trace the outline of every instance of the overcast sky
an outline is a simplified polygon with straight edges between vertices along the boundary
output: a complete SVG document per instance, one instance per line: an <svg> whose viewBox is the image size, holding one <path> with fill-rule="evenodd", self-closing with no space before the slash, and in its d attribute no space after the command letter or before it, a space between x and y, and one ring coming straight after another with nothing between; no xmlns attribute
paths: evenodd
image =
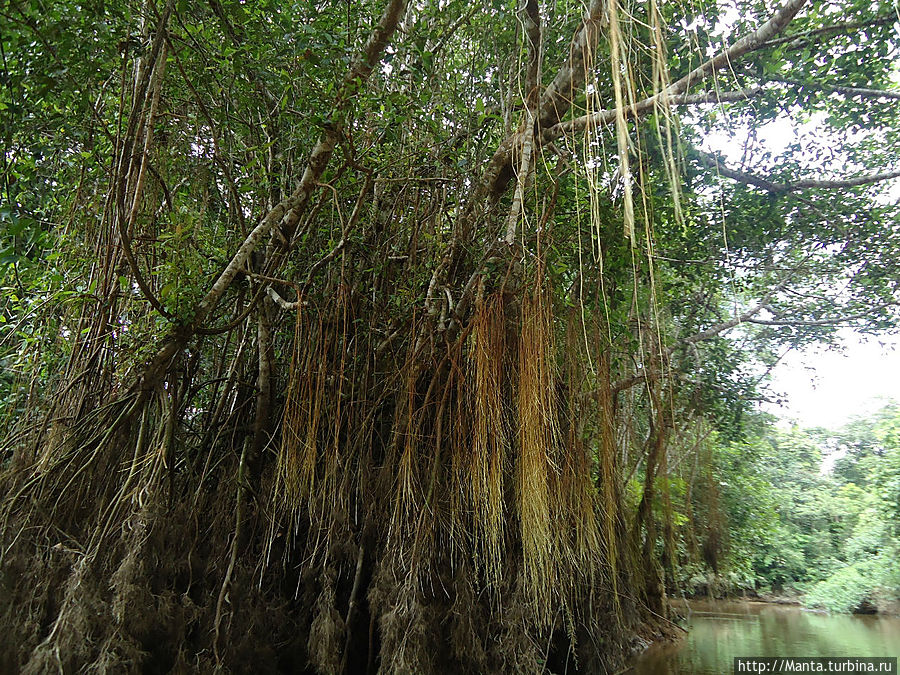
<svg viewBox="0 0 900 675"><path fill-rule="evenodd" d="M862 338L851 330L843 330L844 352L812 348L799 352L790 352L774 369L771 391L782 395L783 405L763 405L765 410L778 416L787 424L795 422L806 428L818 426L837 429L855 416L865 415L881 408L891 399L900 401L900 338L892 336ZM784 118L760 127L757 131L759 139L772 155L777 156L800 134L814 129L818 118L814 115L806 124L796 125L789 119ZM738 165L743 152L742 129L735 127L736 136L717 133L708 134L701 145L704 149L721 151L733 165ZM896 204L900 201L900 180L892 180L886 187L885 200ZM893 79L900 83L900 68Z"/></svg>
<svg viewBox="0 0 900 675"><path fill-rule="evenodd" d="M845 334L845 353L815 349L790 353L775 367L772 391L782 393L787 400L783 406L767 405L763 408L788 422L795 421L804 427L822 426L828 428L838 428L852 417L873 412L882 407L890 399L900 400L900 340L895 337L869 338L865 342L849 330Z"/></svg>

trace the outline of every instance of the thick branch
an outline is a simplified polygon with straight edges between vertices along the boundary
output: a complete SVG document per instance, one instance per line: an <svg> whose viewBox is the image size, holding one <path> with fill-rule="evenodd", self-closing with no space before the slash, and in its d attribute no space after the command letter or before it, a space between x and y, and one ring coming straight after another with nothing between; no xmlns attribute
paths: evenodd
<svg viewBox="0 0 900 675"><path fill-rule="evenodd" d="M833 92L843 94L850 97L855 97L900 100L900 92L839 85L832 85L824 83L807 82L803 82L784 79L774 79L770 81L808 89Z"/></svg>
<svg viewBox="0 0 900 675"><path fill-rule="evenodd" d="M760 325L773 326L791 326L802 327L833 326L848 323L865 319L872 317L872 314L881 310L896 306L900 303L896 302L888 302L872 308L870 311L850 315L813 320L785 319L778 318L772 319L748 318L746 322Z"/></svg>
<svg viewBox="0 0 900 675"><path fill-rule="evenodd" d="M306 168L299 184L290 197L274 207L250 233L198 307L195 316L194 325L199 325L217 303L221 296L244 265L257 245L279 224L286 239L290 240L296 226L327 165L339 137L339 130L335 124L327 128L310 155ZM371 35L362 52L355 60L348 73L335 103L335 116L339 118L345 111L353 97L370 75L379 57L396 27L408 0L391 0L378 25Z"/></svg>
<svg viewBox="0 0 900 675"><path fill-rule="evenodd" d="M817 188L824 189L843 189L873 184L900 177L900 170L891 171L845 179L831 180L823 180L805 179L783 183L775 183L750 173L731 169L722 164L715 156L707 153L699 152L699 158L701 163L716 170L721 175L746 184L755 186L775 194L784 194L795 191Z"/></svg>
<svg viewBox="0 0 900 675"><path fill-rule="evenodd" d="M709 93L700 95L699 99L693 100L689 97L679 98L692 86L705 79L714 72L726 66L731 65L744 55L759 48L769 40L783 31L808 0L790 0L755 32L742 38L726 49L693 70L661 91L629 107L625 114L636 115L651 109L660 103L677 104L712 102L724 102L728 99L719 94L718 98L712 98ZM583 130L589 123L598 124L607 124L615 120L615 109L605 110L564 123L556 125L544 134L544 140L551 140L566 133ZM759 90L750 89L728 94L739 96L738 100L757 94Z"/></svg>
<svg viewBox="0 0 900 675"><path fill-rule="evenodd" d="M591 63L593 50L599 36L605 12L605 0L592 0L586 13L573 36L568 58L551 83L547 86L540 99L535 124L539 129L554 126L570 109L575 93L583 84L587 65ZM513 177L512 165L519 135L515 133L506 138L499 146L487 164L481 181L471 200L472 204L478 203L490 193L500 195L506 190Z"/></svg>
<svg viewBox="0 0 900 675"><path fill-rule="evenodd" d="M807 44L811 38L848 32L869 27L874 27L892 23L897 20L896 16L891 14L868 21L862 22L851 22L829 26L779 38L769 40L759 47L764 48L768 48L787 43L796 43Z"/></svg>
<svg viewBox="0 0 900 675"><path fill-rule="evenodd" d="M301 301L289 302L291 301L285 300L271 285L267 289L267 293L271 299L283 309L289 311L295 311L301 305Z"/></svg>
<svg viewBox="0 0 900 675"><path fill-rule="evenodd" d="M541 97L539 123L540 128L550 127L558 123L571 107L576 89L579 90L584 81L587 64L593 62L591 57L603 23L606 3L602 0L592 0L579 26L574 33L570 48L568 59L548 86Z"/></svg>
<svg viewBox="0 0 900 675"><path fill-rule="evenodd" d="M156 379L161 371L192 335L198 330L236 276L245 266L253 250L280 224L284 236L290 240L298 222L326 167L340 135L339 123L356 94L369 78L390 37L396 29L408 0L390 0L379 22L360 53L354 60L345 77L334 106L335 124L329 125L311 153L305 170L299 184L289 198L276 205L249 234L201 302L196 307L191 325L183 328L170 338L147 367L141 378L143 387Z"/></svg>
<svg viewBox="0 0 900 675"><path fill-rule="evenodd" d="M728 320L712 326L703 331L690 336L679 341L684 344L690 344L708 340L741 324L747 322L764 309L766 308L766 302L762 302L749 310ZM669 349L670 354L674 353L677 346L674 346Z"/></svg>
<svg viewBox="0 0 900 675"><path fill-rule="evenodd" d="M782 32L808 0L788 0L784 6L779 10L755 32L742 38L728 48L667 87L655 97L661 99L684 93L693 85L702 80L714 72L726 66L730 66L747 53L758 49L767 42Z"/></svg>
<svg viewBox="0 0 900 675"><path fill-rule="evenodd" d="M582 132L589 127L596 127L612 124L616 118L616 109L605 109L560 123L544 131L542 135L542 142L546 143L566 134ZM746 100L759 95L766 91L761 87L753 87L735 91L723 92L709 91L696 94L683 94L669 98L668 105L693 105L715 103L737 102ZM653 111L659 100L655 96L647 98L628 106L624 112L627 117L636 117L642 114Z"/></svg>

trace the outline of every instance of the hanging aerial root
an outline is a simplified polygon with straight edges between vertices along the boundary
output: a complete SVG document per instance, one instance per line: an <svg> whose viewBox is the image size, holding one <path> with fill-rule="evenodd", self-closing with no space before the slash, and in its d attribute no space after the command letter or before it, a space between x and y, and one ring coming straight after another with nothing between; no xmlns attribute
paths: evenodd
<svg viewBox="0 0 900 675"><path fill-rule="evenodd" d="M343 436L342 429L347 414L345 410L344 401L348 379L347 374L348 345L351 341L351 327L354 319L351 314L350 291L346 284L341 283L339 287L335 299L333 310L333 323L336 328L334 336L330 343L331 353L329 357L330 367L328 377L322 384L328 389L327 413L323 422L323 432L325 436L323 443L324 476L320 488L320 501L324 510L333 514L345 511L347 506L346 495L341 487L344 476L344 464L342 446L346 440Z"/></svg>
<svg viewBox="0 0 900 675"><path fill-rule="evenodd" d="M565 351L562 358L567 376L566 396L558 402L561 413L565 412L565 431L560 448L559 473L552 493L555 498L554 507L560 521L569 525L556 530L557 541L556 546L566 554L561 556L568 566L572 575L593 575L602 552L601 536L598 527L598 507L596 489L592 482L592 462L583 435L583 424L588 412L580 407L581 397L576 395L582 384L584 364L580 336L580 312L573 312L569 318L566 334Z"/></svg>
<svg viewBox="0 0 900 675"><path fill-rule="evenodd" d="M468 421L465 406L468 396L465 379L466 360L463 348L465 338L461 338L447 349L447 374L440 386L442 392L433 417L433 449L423 505L416 534L417 560L436 553L441 545L445 545L451 559L455 561L468 554L467 546L469 539L462 497L468 482L468 454L470 445L467 437ZM450 454L449 463L445 458L445 453Z"/></svg>
<svg viewBox="0 0 900 675"><path fill-rule="evenodd" d="M526 591L533 603L535 612L548 623L552 619L554 591L560 587L553 543L554 539L552 528L556 525L551 516L550 477L558 471L551 458L560 443L556 404L552 341L552 322L548 300L539 284L522 300L518 374L519 378L517 401L519 457L516 478L516 490L523 560L523 573Z"/></svg>
<svg viewBox="0 0 900 675"><path fill-rule="evenodd" d="M409 569L416 568L416 563L427 562L429 556L424 556L422 547L423 535L418 533L419 527L429 527L433 522L432 518L420 518L421 510L426 507L423 486L427 483L422 470L423 463L421 456L426 445L423 435L423 427L433 404L434 391L440 377L441 367L435 368L430 375L428 387L423 396L419 390L423 364L416 358L415 349L409 349L402 373L403 388L398 394L397 412L394 419L391 441L390 462L395 462L395 477L391 501L391 515L389 538L390 544L405 561ZM420 547L410 545L418 540ZM415 562L410 558L415 552ZM415 327L411 334L415 335Z"/></svg>
<svg viewBox="0 0 900 675"><path fill-rule="evenodd" d="M615 96L617 147L619 158L619 167L624 193L624 234L629 241L634 242L635 221L631 172L629 162L630 142L626 120L626 96L625 87L630 84L627 74L627 68L623 68L625 47L623 43L623 34L619 16L619 0L608 0L609 33L612 79ZM622 82L623 69L626 74L626 83Z"/></svg>
<svg viewBox="0 0 900 675"><path fill-rule="evenodd" d="M0 510L0 529L5 529L13 520L24 517L26 521L34 517L42 521L56 522L60 531L74 532L89 539L103 510L114 499L125 475L122 467L120 447L132 441L128 423L147 404L146 400L131 393L93 410L83 416L63 432L58 432L54 443L35 455L35 461L19 470L2 474L0 487L8 494Z"/></svg>
<svg viewBox="0 0 900 675"><path fill-rule="evenodd" d="M504 465L509 442L507 417L504 407L504 365L506 358L506 325L502 296L496 293L477 305L472 340L473 357L469 362L474 396L472 403L473 425L468 484L471 509L474 515L474 555L483 568L488 585L498 585L501 578L504 536L504 510L503 487Z"/></svg>
<svg viewBox="0 0 900 675"><path fill-rule="evenodd" d="M324 326L321 317L315 324L304 315L302 304L298 304L288 390L285 405L282 429L282 442L277 461L276 502L295 516L301 507L303 499L311 494L315 484L319 426L321 422L326 375Z"/></svg>
<svg viewBox="0 0 900 675"><path fill-rule="evenodd" d="M351 493L354 480L346 455L348 447L358 447L363 428L350 428L350 389L354 384L347 371L349 360L355 358L350 346L354 344L354 319L349 289L343 284L323 306L311 309L304 303L298 303L287 394L284 409L280 448L278 452L272 496L275 517L270 521L267 547L271 547L279 528L289 523L296 534L302 524L308 528L307 544L310 554L327 552L336 544L340 545L354 497Z"/></svg>
<svg viewBox="0 0 900 675"><path fill-rule="evenodd" d="M619 479L616 467L615 412L613 408L610 357L608 350L603 350L599 360L599 375L600 383L597 400L600 418L600 447L599 468L601 528L609 577L612 589L612 598L617 619L621 617L621 609L618 590L618 575L616 526L618 518L618 501L616 491L616 485Z"/></svg>

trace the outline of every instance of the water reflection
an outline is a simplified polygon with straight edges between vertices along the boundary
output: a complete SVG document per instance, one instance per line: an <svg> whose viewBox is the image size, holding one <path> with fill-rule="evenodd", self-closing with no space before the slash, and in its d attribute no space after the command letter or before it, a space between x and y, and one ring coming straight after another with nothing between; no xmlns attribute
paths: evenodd
<svg viewBox="0 0 900 675"><path fill-rule="evenodd" d="M686 638L675 644L658 644L651 647L636 660L630 673L638 675L680 675L690 673L716 675L732 672L733 658L740 656L765 656L900 657L900 619L891 617L821 614L805 611L797 607L748 602L718 601L693 601L675 606L687 617L690 629Z"/></svg>

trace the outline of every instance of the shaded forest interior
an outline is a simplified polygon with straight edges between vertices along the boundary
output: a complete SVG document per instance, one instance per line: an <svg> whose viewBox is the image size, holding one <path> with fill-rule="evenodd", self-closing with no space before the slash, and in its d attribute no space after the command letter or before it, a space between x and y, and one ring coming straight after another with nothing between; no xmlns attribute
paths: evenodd
<svg viewBox="0 0 900 675"><path fill-rule="evenodd" d="M757 404L769 396L765 376L790 348L836 343L844 326L872 335L894 330L900 298L898 205L898 14L891 2L712 2L379 0L353 2L13 1L0 3L0 285L0 669L4 672L292 672L357 673L616 672L635 648L678 633L666 600L673 594L796 586L818 604L844 610L897 600L900 451L896 408L842 432L777 432ZM846 453L831 484L817 483L822 449ZM781 124L794 132L782 153L769 152L765 131ZM815 520L802 491L819 487L815 510L836 518ZM827 536L834 546L816 552L813 536Z"/></svg>

